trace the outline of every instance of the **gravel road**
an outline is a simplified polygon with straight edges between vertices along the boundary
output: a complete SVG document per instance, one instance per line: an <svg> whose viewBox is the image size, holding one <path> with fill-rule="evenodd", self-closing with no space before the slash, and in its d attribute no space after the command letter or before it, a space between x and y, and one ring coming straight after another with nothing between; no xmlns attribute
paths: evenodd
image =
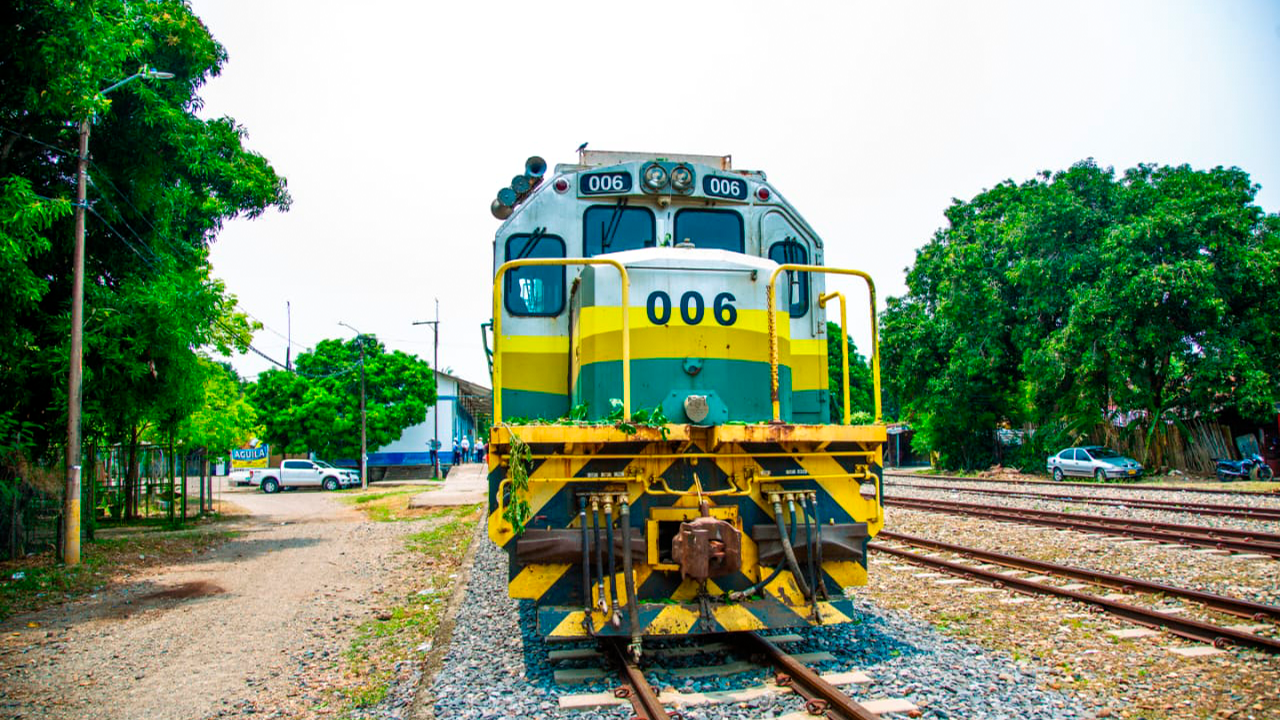
<svg viewBox="0 0 1280 720"><path fill-rule="evenodd" d="M308 713L322 697L325 673L332 671L354 625L375 611L385 561L403 546L404 524L366 522L358 513L319 491L266 495L253 491L230 491L222 495L249 513L227 525L239 533L234 539L185 563L139 572L86 599L7 620L0 628L0 718L190 719L261 712L266 717L297 717Z"/></svg>

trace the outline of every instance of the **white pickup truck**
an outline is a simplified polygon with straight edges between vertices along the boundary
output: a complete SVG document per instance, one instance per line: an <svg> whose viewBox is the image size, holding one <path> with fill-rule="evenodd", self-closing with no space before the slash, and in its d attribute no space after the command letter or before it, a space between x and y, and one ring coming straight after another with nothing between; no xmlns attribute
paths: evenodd
<svg viewBox="0 0 1280 720"><path fill-rule="evenodd" d="M303 460L284 460L279 468L256 469L251 472L249 479L250 484L260 486L265 493L276 493L282 488L317 487L332 491L361 484L358 471L337 468L323 461Z"/></svg>

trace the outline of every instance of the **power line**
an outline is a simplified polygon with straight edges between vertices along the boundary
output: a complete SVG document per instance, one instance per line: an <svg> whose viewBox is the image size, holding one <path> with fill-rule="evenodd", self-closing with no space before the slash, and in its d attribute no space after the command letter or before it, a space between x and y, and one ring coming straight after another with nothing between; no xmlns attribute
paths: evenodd
<svg viewBox="0 0 1280 720"><path fill-rule="evenodd" d="M110 232L153 270L159 271L158 262L160 257L130 224L118 207L104 194L100 193L100 197L117 215L120 222L152 257L148 257L101 214L86 202L85 209L99 219ZM182 248L164 234L159 232L152 223L98 165L90 160L89 164L129 208L171 249L178 253L182 253ZM314 375L295 370L249 343L245 343L248 349L273 364L294 374L311 379L324 379L348 373L362 366L363 362L323 375ZM62 156L72 156L70 152L13 129L0 125L1 130L46 148ZM245 315L254 319L270 332L285 340L290 348L301 347L286 336L268 325L254 314L242 309ZM37 198L49 201L68 201L63 198L55 198L34 194ZM217 324L230 333L237 332L218 320ZM100 189L91 179L91 184Z"/></svg>
<svg viewBox="0 0 1280 720"><path fill-rule="evenodd" d="M364 363L358 362L350 366L327 374L319 375L309 374L287 366L283 363L254 346L250 342L247 346L249 350L289 373L310 379L324 379L348 373L358 369ZM237 331L224 324L220 319L216 323L225 330L233 333Z"/></svg>
<svg viewBox="0 0 1280 720"><path fill-rule="evenodd" d="M127 195L116 186L107 173L91 160L88 162L108 185L134 212L152 231L157 236L172 250L179 256L192 251L192 247L180 245L164 233L160 233L146 216L132 202ZM124 216L119 211L103 193L101 198L112 206L125 224ZM91 177L89 182L98 188Z"/></svg>
<svg viewBox="0 0 1280 720"><path fill-rule="evenodd" d="M99 219L100 221L141 259L154 270L158 270L154 261L146 257L126 238L117 230L100 214L91 206L86 203L85 209ZM154 255L154 251L143 243L143 246L157 258L159 257Z"/></svg>
<svg viewBox="0 0 1280 720"><path fill-rule="evenodd" d="M290 338L270 326L260 318L246 310L241 309L243 313L262 324L263 328L274 334L285 341L290 348L295 348L306 347L306 345L292 342Z"/></svg>
<svg viewBox="0 0 1280 720"><path fill-rule="evenodd" d="M0 131L5 131L54 151L59 154L65 156L73 156L74 154L63 149L44 142L34 137L7 127L0 125Z"/></svg>
<svg viewBox="0 0 1280 720"><path fill-rule="evenodd" d="M145 215L134 204L125 193L118 188L104 170L90 159L89 164L111 188L135 213L171 249L180 255L184 249L166 235L157 232L154 226ZM0 131L4 131L53 151L59 155L69 157L75 154L18 131L0 125ZM106 196L102 195L102 199L107 202L118 215L120 220L139 241L145 243L137 232L129 225L123 215ZM91 178L90 183L98 187Z"/></svg>
<svg viewBox="0 0 1280 720"><path fill-rule="evenodd" d="M105 197L100 198L117 214L120 223L132 234L139 244L147 248L155 259L159 261L159 256L146 240L143 239L132 227L110 200ZM110 225L106 219L90 206L86 204L86 208L92 212L105 224ZM114 228L111 229L115 232Z"/></svg>
<svg viewBox="0 0 1280 720"><path fill-rule="evenodd" d="M287 366L251 344L246 342L246 347L254 353L285 370L294 374L311 379L324 379L351 372L360 367L361 363L323 375L314 375L295 370ZM142 260L154 270L159 269L153 260L147 258L122 234L98 212L86 204L86 209L96 217L114 234ZM215 320L215 323L226 331L234 334L237 332L228 326L220 320ZM159 256L143 242L143 246L158 260ZM245 311L246 316L255 317L249 313ZM141 237L138 242L142 242Z"/></svg>

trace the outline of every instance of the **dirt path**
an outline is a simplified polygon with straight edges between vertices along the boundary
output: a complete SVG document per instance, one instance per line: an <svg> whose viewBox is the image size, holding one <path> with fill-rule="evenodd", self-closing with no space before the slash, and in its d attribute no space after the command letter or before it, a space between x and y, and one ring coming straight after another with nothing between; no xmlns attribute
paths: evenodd
<svg viewBox="0 0 1280 720"><path fill-rule="evenodd" d="M355 624L375 614L389 556L400 550L411 523L371 523L330 496L313 491L272 495L238 492L222 495L250 513L232 527L241 533L229 542L188 562L136 575L97 596L6 621L0 628L0 718L189 719L259 712L270 718L308 715L323 702L324 674L333 672Z"/></svg>

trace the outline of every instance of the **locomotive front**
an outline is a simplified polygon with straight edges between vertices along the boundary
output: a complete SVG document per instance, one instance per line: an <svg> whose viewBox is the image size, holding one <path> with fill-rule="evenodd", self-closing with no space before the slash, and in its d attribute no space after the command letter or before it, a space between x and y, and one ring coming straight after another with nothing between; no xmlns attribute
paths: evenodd
<svg viewBox="0 0 1280 720"><path fill-rule="evenodd" d="M539 632L552 640L600 636L653 637L847 622L853 612L843 588L866 583L866 545L883 524L880 480L885 428L878 423L858 426L845 423L830 423L825 305L843 295L823 292L828 274L866 275L822 266L822 242L760 173L732 171L728 158L586 152L577 165L563 165L544 183L538 158L493 203L494 214L505 219L495 242L493 365L495 424L489 442L489 537L509 553L509 594L536 601Z"/></svg>

